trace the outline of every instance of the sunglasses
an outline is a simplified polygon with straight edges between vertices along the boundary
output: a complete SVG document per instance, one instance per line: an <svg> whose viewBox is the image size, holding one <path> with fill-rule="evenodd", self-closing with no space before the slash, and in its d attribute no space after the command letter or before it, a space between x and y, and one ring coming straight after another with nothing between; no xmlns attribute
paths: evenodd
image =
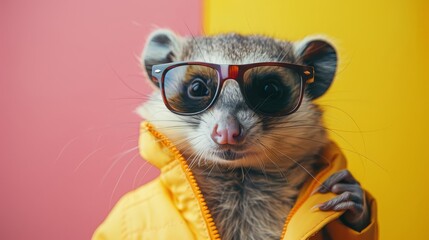
<svg viewBox="0 0 429 240"><path fill-rule="evenodd" d="M310 66L305 66L287 63L277 62L264 62L240 65L216 64L201 62L175 62L164 64L154 65L152 68L152 80L155 84L159 84L166 107L174 113L181 115L195 115L203 112L210 108L215 103L226 80L233 80L237 81L241 92L245 99L247 105L254 111L263 115L270 116L283 116L294 113L299 107L303 97L306 84L314 82L314 68Z"/></svg>

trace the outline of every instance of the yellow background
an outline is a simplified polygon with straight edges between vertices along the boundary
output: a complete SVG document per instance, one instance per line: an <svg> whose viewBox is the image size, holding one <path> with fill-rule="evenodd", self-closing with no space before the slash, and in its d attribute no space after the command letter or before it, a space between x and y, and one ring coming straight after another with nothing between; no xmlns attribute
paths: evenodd
<svg viewBox="0 0 429 240"><path fill-rule="evenodd" d="M429 54L429 6L425 1L376 1L372 0L354 1L322 1L318 0L306 1L267 0L263 1L227 0L206 0L204 6L204 33L213 34L232 31L246 34L257 33L290 40L298 40L308 35L321 34L328 36L336 43L340 59L340 63L334 84L327 94L317 101L326 110L325 121L331 129L331 137L340 144L349 160L349 167L360 182L378 199L381 239L428 239L429 191L429 130L428 126L429 96Z"/></svg>

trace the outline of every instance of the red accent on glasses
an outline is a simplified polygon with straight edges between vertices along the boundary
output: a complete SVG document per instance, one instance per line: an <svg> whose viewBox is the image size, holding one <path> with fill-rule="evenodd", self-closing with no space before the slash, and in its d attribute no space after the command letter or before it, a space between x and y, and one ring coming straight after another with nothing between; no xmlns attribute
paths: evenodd
<svg viewBox="0 0 429 240"><path fill-rule="evenodd" d="M239 67L235 65L231 65L233 66L229 66L229 78L234 79L236 79L238 75L239 69Z"/></svg>

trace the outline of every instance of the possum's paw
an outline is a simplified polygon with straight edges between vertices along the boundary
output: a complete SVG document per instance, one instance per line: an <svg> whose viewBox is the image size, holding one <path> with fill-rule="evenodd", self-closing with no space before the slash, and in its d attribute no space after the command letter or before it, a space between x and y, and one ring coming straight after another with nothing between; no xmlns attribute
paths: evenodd
<svg viewBox="0 0 429 240"><path fill-rule="evenodd" d="M338 194L338 196L330 200L315 206L322 211L327 211L331 210L336 211L345 211L345 213L340 217L344 224L357 231L363 230L370 222L370 212L366 202L365 193L358 182L347 169L332 174L322 185L315 189L313 193L317 192L322 193L332 192Z"/></svg>

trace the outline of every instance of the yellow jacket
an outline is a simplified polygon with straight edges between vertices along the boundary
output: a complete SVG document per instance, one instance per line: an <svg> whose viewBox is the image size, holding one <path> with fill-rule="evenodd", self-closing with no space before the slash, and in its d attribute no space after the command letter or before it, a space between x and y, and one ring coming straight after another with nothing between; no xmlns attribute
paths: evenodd
<svg viewBox="0 0 429 240"><path fill-rule="evenodd" d="M203 196L186 161L175 147L162 134L158 132L147 122L143 122L141 126L139 144L141 156L160 169L161 173L159 177L147 184L123 196L104 221L97 229L93 236L93 240L116 239L157 239L161 240L184 239L221 239L219 235ZM333 193L319 194L310 194L317 185L317 181L309 181L304 186L295 205L289 214L285 223L283 233L279 238L285 240L295 240L308 239L313 240L326 239L369 240L378 239L378 227L376 219L376 207L375 200L366 192L366 196L371 210L371 224L359 233L342 224L338 217L343 213L331 211L326 212L310 210L316 204L324 202L334 197ZM327 167L317 174L316 178L321 182L333 173L346 167L346 162L344 156L335 144L331 143L324 151L323 159L327 159Z"/></svg>

